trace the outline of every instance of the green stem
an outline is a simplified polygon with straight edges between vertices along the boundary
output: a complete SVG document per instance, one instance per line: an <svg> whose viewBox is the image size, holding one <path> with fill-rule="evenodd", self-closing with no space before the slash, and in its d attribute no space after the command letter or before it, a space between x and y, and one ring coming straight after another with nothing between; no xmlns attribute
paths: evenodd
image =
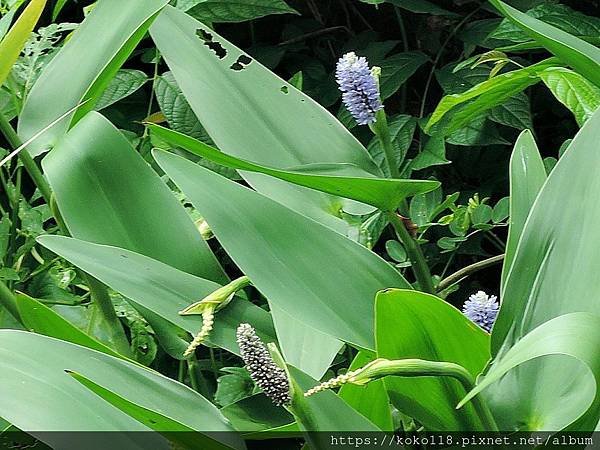
<svg viewBox="0 0 600 450"><path fill-rule="evenodd" d="M463 367L457 364L449 362L431 361L416 359L392 360L379 359L374 361L357 372L350 382L360 384L388 376L414 377L431 376L444 376L453 378L459 381L463 386L467 393L471 391L475 386L475 381L471 374ZM486 431L499 431L495 420L488 407L480 396L477 396L472 399L473 406L481 421Z"/></svg>
<svg viewBox="0 0 600 450"><path fill-rule="evenodd" d="M17 321L22 322L18 311L16 298L9 288L2 282L0 282L0 304L8 310L8 311Z"/></svg>
<svg viewBox="0 0 600 450"><path fill-rule="evenodd" d="M384 151L391 178L399 178L400 176L398 165L394 153L394 149L387 121L387 117L384 110L382 109L376 113L376 121L370 125L371 130L373 131L378 138Z"/></svg>
<svg viewBox="0 0 600 450"><path fill-rule="evenodd" d="M452 274L440 281L438 285L438 291L441 291L449 287L458 282L464 278L478 271L499 263L501 263L504 259L505 254L501 254L475 263L465 267Z"/></svg>
<svg viewBox="0 0 600 450"><path fill-rule="evenodd" d="M51 194L51 190L49 185L33 158L26 149L21 150L18 155L18 156L29 175L32 179L48 205L50 202ZM7 140L14 151L23 144L14 129L4 115L0 112L0 130Z"/></svg>
<svg viewBox="0 0 600 450"><path fill-rule="evenodd" d="M424 255L420 246L410 234L402 221L395 212L388 212L387 216L395 231L398 238L403 244L411 262L411 266L421 290L428 293L435 294L435 290L429 268L425 260Z"/></svg>

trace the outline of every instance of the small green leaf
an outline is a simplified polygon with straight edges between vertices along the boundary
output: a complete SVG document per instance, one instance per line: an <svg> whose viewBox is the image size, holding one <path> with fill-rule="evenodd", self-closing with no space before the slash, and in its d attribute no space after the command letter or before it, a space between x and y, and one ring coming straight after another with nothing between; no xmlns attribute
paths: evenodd
<svg viewBox="0 0 600 450"><path fill-rule="evenodd" d="M95 106L95 110L101 110L127 97L135 92L143 86L148 80L148 78L144 72L138 70L126 69L120 69L115 75L106 89L99 98Z"/></svg>
<svg viewBox="0 0 600 450"><path fill-rule="evenodd" d="M381 98L385 100L396 92L422 65L426 63L429 59L424 53L418 52L406 52L393 55L385 59L381 64L381 71L380 86Z"/></svg>
<svg viewBox="0 0 600 450"><path fill-rule="evenodd" d="M204 22L210 23L215 22L239 22L256 19L262 17L273 14L299 14L282 0L200 0L192 7L187 9L188 14Z"/></svg>
<svg viewBox="0 0 600 450"><path fill-rule="evenodd" d="M582 126L593 114L600 106L600 88L589 82L586 78L571 70L564 68L549 68L539 74L543 81L557 99L569 109L573 113L578 124Z"/></svg>

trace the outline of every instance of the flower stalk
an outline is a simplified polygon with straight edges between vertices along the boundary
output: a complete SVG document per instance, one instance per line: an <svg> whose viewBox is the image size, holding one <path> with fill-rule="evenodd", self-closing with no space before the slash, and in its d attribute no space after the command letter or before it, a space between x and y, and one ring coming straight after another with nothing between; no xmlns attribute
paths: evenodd
<svg viewBox="0 0 600 450"><path fill-rule="evenodd" d="M357 385L365 385L372 381L389 376L414 377L432 376L437 377L452 377L461 383L467 393L475 387L475 381L471 374L463 367L454 363L414 359L392 360L379 358L360 368L317 386L304 393L307 397L327 389L349 383ZM493 431L499 431L496 423L488 407L480 397L476 396L472 400L474 408L486 430Z"/></svg>
<svg viewBox="0 0 600 450"><path fill-rule="evenodd" d="M202 315L202 327L183 354L183 358L188 358L193 355L195 351L208 337L214 326L215 313L226 306L232 299L237 292L250 284L250 280L247 276L243 276L219 288L201 300L192 304L178 313L181 315Z"/></svg>
<svg viewBox="0 0 600 450"><path fill-rule="evenodd" d="M387 213L388 218L394 229L398 238L406 248L407 254L411 262L411 266L421 290L431 294L435 294L435 290L430 270L426 262L424 255L420 246L410 234L401 218L395 212L391 211Z"/></svg>

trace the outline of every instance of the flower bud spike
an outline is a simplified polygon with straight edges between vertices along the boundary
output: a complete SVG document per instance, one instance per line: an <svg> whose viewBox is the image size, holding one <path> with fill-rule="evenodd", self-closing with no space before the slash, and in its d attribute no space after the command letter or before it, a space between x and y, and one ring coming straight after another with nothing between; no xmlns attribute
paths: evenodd
<svg viewBox="0 0 600 450"><path fill-rule="evenodd" d="M344 384L349 383L353 383L355 375L357 375L362 369L354 371L350 371L344 374L338 376L316 386L310 389L304 393L304 397L308 397L327 389L331 389L342 386Z"/></svg>
<svg viewBox="0 0 600 450"><path fill-rule="evenodd" d="M186 358L192 355L195 351L198 346L203 343L213 329L214 319L214 308L207 307L203 310L202 315L203 320L201 329L198 333L185 351L182 357Z"/></svg>
<svg viewBox="0 0 600 450"><path fill-rule="evenodd" d="M237 330L236 336L242 359L244 360L245 366L256 385L261 388L267 397L277 406L289 405L291 401L290 384L286 372L276 364L264 343L258 336L253 328L248 324L240 324Z"/></svg>

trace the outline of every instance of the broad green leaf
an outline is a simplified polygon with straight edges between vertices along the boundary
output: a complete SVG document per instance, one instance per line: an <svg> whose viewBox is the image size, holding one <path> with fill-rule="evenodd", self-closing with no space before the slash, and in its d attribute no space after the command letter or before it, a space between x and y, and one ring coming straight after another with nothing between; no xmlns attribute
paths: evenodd
<svg viewBox="0 0 600 450"><path fill-rule="evenodd" d="M67 370L79 373L130 402L170 418L196 431L207 432L233 431L227 421L211 403L189 388L153 371L90 349L32 333L10 330L0 330L0 372L3 381L0 385L0 394L4 400L0 405L0 414L13 425L36 436L36 431L149 431L148 427L115 408L79 383L68 374ZM132 436L98 433L93 436L95 446L132 449L155 448L165 448L166 441L158 435L148 435L143 441L136 441ZM63 437L58 433L41 433L40 438L49 445L67 449L81 448L81 441ZM222 433L220 439L231 443L232 448L244 449L244 444L233 435Z"/></svg>
<svg viewBox="0 0 600 450"><path fill-rule="evenodd" d="M542 80L558 100L568 108L573 113L578 124L582 126L593 114L600 106L600 88L589 82L586 78L571 70L564 68L551 68L544 71L540 74Z"/></svg>
<svg viewBox="0 0 600 450"><path fill-rule="evenodd" d="M565 152L541 189L526 221L505 282L502 307L492 333L492 354L501 358L520 340L535 328L556 317L573 312L598 313L597 296L590 294L600 289L600 280L597 275L600 255L594 245L600 213L597 199L600 194L600 184L595 169L600 162L597 144L600 139L600 114L596 113L587 121ZM523 426L534 429L555 429L558 414L565 404L576 402L581 390L572 387L584 382L587 372L574 362L549 359L528 362L492 389L498 402L493 409L503 409L503 429ZM533 379L537 385L534 393L531 389ZM567 375L569 384L563 383ZM573 267L565 263L572 262Z"/></svg>
<svg viewBox="0 0 600 450"><path fill-rule="evenodd" d="M226 276L181 204L177 201L169 189L117 129L99 113L91 112L72 129L43 160L44 171L53 189L60 212L72 236L87 241L121 247L153 258L186 272L221 283L227 283ZM165 347L181 347L181 340L177 336L177 330L158 323L153 316L144 311L145 318L151 323Z"/></svg>
<svg viewBox="0 0 600 450"><path fill-rule="evenodd" d="M299 185L320 191L359 201L377 207L382 210L389 211L395 210L404 198L436 189L439 185L437 181L417 180L402 180L382 178L376 178L371 174L355 166L347 165L329 165L317 168L323 174L319 174L315 169L312 173L288 170L281 170L259 165L221 152L199 141L172 130L155 125L149 125L150 129L161 138L174 145L179 146L195 154L219 164L242 170L261 173Z"/></svg>
<svg viewBox="0 0 600 450"><path fill-rule="evenodd" d="M235 262L272 304L276 305L301 322L341 340L369 349L373 349L373 298L378 290L388 287L408 287L407 282L392 267L366 248L262 195L213 173L182 158L165 152L155 152L155 159L172 180L178 185L205 218L222 245Z"/></svg>
<svg viewBox="0 0 600 450"><path fill-rule="evenodd" d="M11 70L13 65L17 60L23 48L40 17L46 4L46 0L32 0L19 17L12 27L0 42L0 87L3 85Z"/></svg>
<svg viewBox="0 0 600 450"><path fill-rule="evenodd" d="M175 444L183 445L186 449L195 450L204 450L208 447L212 450L220 450L231 449L232 447L220 443L203 434L195 432L191 428L156 411L146 408L128 400L127 399L96 383L90 379L74 371L67 371L68 374L88 389L112 405L151 429L164 435L167 439Z"/></svg>
<svg viewBox="0 0 600 450"><path fill-rule="evenodd" d="M452 362L461 365L475 377L483 370L489 358L489 335L469 320L457 309L435 296L415 291L389 289L377 294L376 305L376 325L377 357L392 359L415 358L436 361ZM461 384L453 379L430 377L404 378L400 377L386 377L384 381L392 403L401 412L417 420L429 430L445 431L468 430L482 430L482 424L473 409L456 411L455 407L464 396L465 392Z"/></svg>
<svg viewBox="0 0 600 450"><path fill-rule="evenodd" d="M338 340L297 320L275 304L271 303L270 307L273 321L283 355L288 363L301 368L305 373L316 379L321 379L338 353L343 344Z"/></svg>
<svg viewBox="0 0 600 450"><path fill-rule="evenodd" d="M239 22L256 19L262 17L273 14L284 14L288 13L299 14L295 10L290 7L282 0L201 0L196 2L196 5L188 9L187 13L196 18L207 23L214 22Z"/></svg>
<svg viewBox="0 0 600 450"><path fill-rule="evenodd" d="M600 87L600 73L598 69L600 64L600 49L593 45L575 36L535 18L531 17L499 0L489 0L498 10L502 14L523 30L527 35L571 67L596 85Z"/></svg>
<svg viewBox="0 0 600 450"><path fill-rule="evenodd" d="M157 78L154 87L157 101L162 111L170 126L174 130L192 137L210 145L214 145L207 133L198 120L178 86L171 72L167 72ZM226 167L220 166L210 161L199 158L198 163L231 179L241 179L235 170Z"/></svg>
<svg viewBox="0 0 600 450"><path fill-rule="evenodd" d="M195 335L200 329L202 322L201 316L193 315L179 315L180 311L192 303L201 299L221 286L215 283L178 270L151 258L120 248L95 244L72 238L46 235L38 238L38 242L57 254L63 257L130 299L135 305L139 304L165 320ZM236 297L228 306L216 313L214 329L206 341L239 355L239 350L235 336L236 329L241 322L247 322L253 325L261 337L270 342L275 341L273 326L268 313L244 299Z"/></svg>
<svg viewBox="0 0 600 450"><path fill-rule="evenodd" d="M600 418L600 315L582 312L575 312L556 317L538 326L524 336L502 355L495 359L490 369L463 401L466 402L495 383L502 385L505 375L515 371L518 382L523 383L523 391L527 397L515 404L509 404L510 399L503 399L502 405L507 412L516 409L521 412L519 406L529 400L533 400L534 391L538 391L536 415L522 416L520 426L526 430L559 430L563 429L593 431L597 425ZM562 388L556 392L547 390L540 379L523 377L523 371L519 372L519 368L529 369L534 366L530 363L535 361L537 368L550 361L554 363L544 367L555 369L554 377L562 380ZM548 405L554 403L555 409L539 407ZM572 379L573 375L577 375L576 382Z"/></svg>
<svg viewBox="0 0 600 450"><path fill-rule="evenodd" d="M97 101L114 76L145 34L153 18L167 2L167 0L100 0L64 46L45 68L30 92L20 117L18 128L19 136L25 141L31 138L71 109L86 100L90 100L75 112L52 126L26 148L34 156L43 153L53 146L64 133L88 111L93 109ZM48 86L63 86L69 89L48 89Z"/></svg>
<svg viewBox="0 0 600 450"><path fill-rule="evenodd" d="M418 52L406 52L397 54L387 58L382 62L381 67L380 90L383 101L392 95L429 59L424 53Z"/></svg>
<svg viewBox="0 0 600 450"><path fill-rule="evenodd" d="M441 133L448 134L464 126L483 113L498 105L539 81L539 73L545 69L556 65L556 61L551 58L524 68L509 72L503 73L485 81L462 93L447 95L441 100L426 126L425 131L429 133Z"/></svg>
<svg viewBox="0 0 600 450"><path fill-rule="evenodd" d="M326 164L349 163L375 174L380 172L363 146L332 115L310 98L254 60L213 31L179 10L167 6L151 27L151 34L159 50L165 59L192 109L219 149L230 155L249 160L261 165L283 168L317 163ZM293 185L261 174L245 173L244 178L259 192L346 235L349 225L336 216L346 201L336 197Z"/></svg>
<svg viewBox="0 0 600 450"><path fill-rule="evenodd" d="M103 109L127 97L135 92L143 86L148 80L147 76L143 71L128 69L120 69L115 75L97 101L95 108L97 111Z"/></svg>
<svg viewBox="0 0 600 450"><path fill-rule="evenodd" d="M366 386L359 386L351 384L345 384L340 389L338 395L358 412L367 418L383 431L394 431L390 402L383 380L370 381ZM374 359L374 355L366 352L359 352L352 362L348 370L351 371L363 367Z"/></svg>
<svg viewBox="0 0 600 450"><path fill-rule="evenodd" d="M290 424L294 422L294 417L283 408L274 406L271 400L261 393L240 400L221 409L221 413L230 421L236 430L245 433L256 433Z"/></svg>
<svg viewBox="0 0 600 450"><path fill-rule="evenodd" d="M501 292L503 292L505 281L512 264L523 228L539 192L547 178L544 164L532 134L528 129L521 133L515 144L510 161L510 223L501 280Z"/></svg>
<svg viewBox="0 0 600 450"><path fill-rule="evenodd" d="M124 358L124 357L107 346L86 334L78 328L73 325L54 311L43 304L25 294L17 293L17 305L23 325L30 331L59 339L93 349L115 357Z"/></svg>

